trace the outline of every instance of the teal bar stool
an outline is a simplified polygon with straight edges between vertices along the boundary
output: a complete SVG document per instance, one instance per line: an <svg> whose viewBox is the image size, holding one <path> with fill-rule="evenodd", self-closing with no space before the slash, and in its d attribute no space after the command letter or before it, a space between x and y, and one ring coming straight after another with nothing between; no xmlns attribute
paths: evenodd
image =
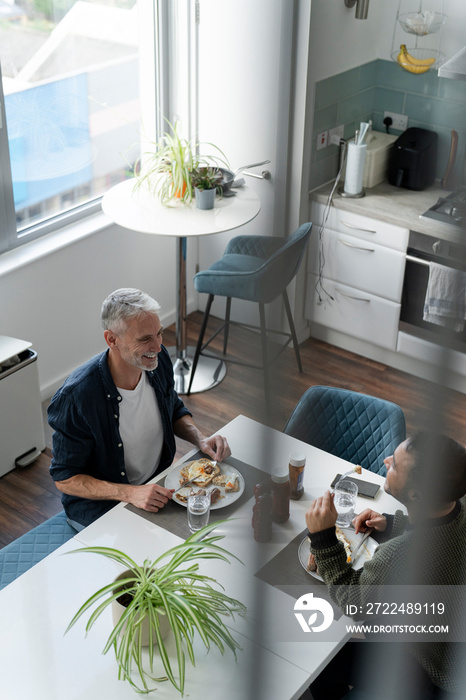
<svg viewBox="0 0 466 700"><path fill-rule="evenodd" d="M262 356L262 365L240 362L245 366L263 369L266 401L269 401L268 367L269 363L267 337L268 333L277 333L266 328L265 313L265 305L282 296L290 333L277 332L288 337L281 351L292 341L300 373L302 368L296 333L286 288L297 274L311 233L312 223L305 223L286 239L267 236L241 235L232 239L226 247L223 257L206 270L198 272L194 278L194 286L198 292L208 294L205 312L194 356L190 382L187 393L189 396L200 355L213 356L204 352L212 340L223 330L223 359L231 362L235 361L226 357L228 338L230 326L236 325L256 329L256 326L230 321L231 299L236 298L258 303L259 307ZM222 296L227 298L225 320L222 326L204 344L204 337L214 296Z"/></svg>

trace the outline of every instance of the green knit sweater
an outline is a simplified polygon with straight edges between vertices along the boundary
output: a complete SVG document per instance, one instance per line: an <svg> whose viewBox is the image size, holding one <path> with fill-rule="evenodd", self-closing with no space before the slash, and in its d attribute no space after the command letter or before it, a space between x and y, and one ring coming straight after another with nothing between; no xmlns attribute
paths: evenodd
<svg viewBox="0 0 466 700"><path fill-rule="evenodd" d="M347 604L356 605L358 610L366 609L367 600L373 600L373 586L402 585L433 585L454 586L466 584L466 495L456 505L453 511L445 517L429 521L420 528L410 528L407 517L400 510L393 516L387 516L387 531L382 534L391 539L380 544L371 559L360 570L355 570L347 563L344 546L337 540L334 527L311 535L311 551L315 556L319 572L329 588L329 592L335 603L344 610ZM434 684L445 690L459 693L461 673L466 646L458 643L436 642L410 644L409 648L424 668ZM463 612L458 609L458 616Z"/></svg>

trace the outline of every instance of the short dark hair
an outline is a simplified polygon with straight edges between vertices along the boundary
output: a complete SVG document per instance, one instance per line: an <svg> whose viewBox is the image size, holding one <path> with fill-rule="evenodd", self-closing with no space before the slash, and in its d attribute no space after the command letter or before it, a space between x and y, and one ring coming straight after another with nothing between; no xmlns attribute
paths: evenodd
<svg viewBox="0 0 466 700"><path fill-rule="evenodd" d="M435 505L455 501L466 494L466 449L459 443L446 435L424 431L420 431L406 440L406 449L415 459L408 478L410 483L422 491L426 500Z"/></svg>

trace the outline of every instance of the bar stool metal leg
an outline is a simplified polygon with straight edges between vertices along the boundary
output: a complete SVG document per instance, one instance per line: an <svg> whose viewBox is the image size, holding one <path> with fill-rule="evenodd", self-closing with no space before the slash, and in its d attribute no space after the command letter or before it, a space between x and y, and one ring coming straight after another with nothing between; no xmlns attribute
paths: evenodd
<svg viewBox="0 0 466 700"><path fill-rule="evenodd" d="M191 370L190 375L190 379L188 387L186 394L189 396L190 395L194 377L196 371L204 337L210 313L211 306L214 299L214 295L209 295L207 301L199 337L196 346L195 353L193 358Z"/></svg>
<svg viewBox="0 0 466 700"><path fill-rule="evenodd" d="M295 353L298 365L299 371L302 374L302 366L299 347L294 324L288 297L286 289L283 289L283 297L285 308L286 313L289 325L293 343Z"/></svg>

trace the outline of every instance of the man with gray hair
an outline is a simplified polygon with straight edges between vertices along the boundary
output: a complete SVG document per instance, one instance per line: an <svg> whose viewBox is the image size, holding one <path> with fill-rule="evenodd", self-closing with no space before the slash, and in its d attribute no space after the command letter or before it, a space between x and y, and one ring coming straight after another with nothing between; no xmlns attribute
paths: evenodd
<svg viewBox="0 0 466 700"><path fill-rule="evenodd" d="M205 437L195 425L191 414L175 391L172 363L166 348L162 344L163 328L158 315L161 307L153 298L137 289L127 288L114 291L103 303L101 317L108 349L90 360L73 372L53 397L48 410L48 420L53 430L53 454L50 473L62 495L62 502L69 521L77 529L82 529L119 502L125 502L147 511L157 512L171 499L173 491L147 481L170 465L176 452L175 435L194 444L204 453L220 462L231 454L226 439L219 435Z"/></svg>

